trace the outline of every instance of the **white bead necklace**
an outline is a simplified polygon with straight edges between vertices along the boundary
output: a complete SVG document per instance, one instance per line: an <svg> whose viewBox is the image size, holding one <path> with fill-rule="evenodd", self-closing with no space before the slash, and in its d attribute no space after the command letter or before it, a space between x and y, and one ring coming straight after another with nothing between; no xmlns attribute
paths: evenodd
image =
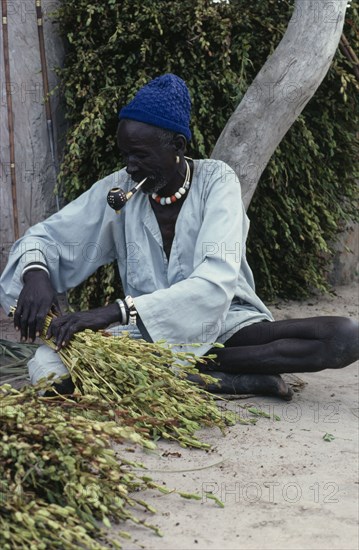
<svg viewBox="0 0 359 550"><path fill-rule="evenodd" d="M177 192L172 195L168 197L161 197L156 193L152 193L152 198L159 204L164 205L168 205L173 203L180 199L185 195L188 190L190 186L190 168L188 163L185 158L186 168L186 173L184 181L182 185Z"/></svg>

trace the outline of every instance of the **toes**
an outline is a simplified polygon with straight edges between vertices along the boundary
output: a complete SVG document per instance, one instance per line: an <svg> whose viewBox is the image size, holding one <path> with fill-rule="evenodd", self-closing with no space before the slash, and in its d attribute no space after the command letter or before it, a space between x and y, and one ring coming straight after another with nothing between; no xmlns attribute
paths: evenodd
<svg viewBox="0 0 359 550"><path fill-rule="evenodd" d="M287 390L283 392L280 396L283 399L287 401L291 401L293 397L294 393L291 387L283 381L287 389Z"/></svg>

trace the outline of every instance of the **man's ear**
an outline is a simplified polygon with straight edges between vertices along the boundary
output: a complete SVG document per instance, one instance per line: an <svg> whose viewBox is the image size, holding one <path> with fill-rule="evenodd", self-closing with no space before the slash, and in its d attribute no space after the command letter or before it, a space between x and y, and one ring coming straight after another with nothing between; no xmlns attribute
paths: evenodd
<svg viewBox="0 0 359 550"><path fill-rule="evenodd" d="M174 147L177 153L182 152L183 154L186 150L187 141L184 135L180 134L176 134L174 137L173 142Z"/></svg>

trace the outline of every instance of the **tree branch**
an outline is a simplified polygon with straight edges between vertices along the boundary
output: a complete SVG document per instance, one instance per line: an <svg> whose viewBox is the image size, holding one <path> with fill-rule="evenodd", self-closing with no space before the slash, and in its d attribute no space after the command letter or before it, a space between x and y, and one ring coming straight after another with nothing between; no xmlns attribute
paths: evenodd
<svg viewBox="0 0 359 550"><path fill-rule="evenodd" d="M343 28L347 4L347 0L337 0L329 2L314 0L296 0L293 14L286 31L279 45L263 66L225 127L210 157L225 161L235 170L241 182L244 204L248 207L262 173L276 148L316 91L327 73L339 43Z"/></svg>
<svg viewBox="0 0 359 550"><path fill-rule="evenodd" d="M353 66L353 70L357 80L359 81L359 60L354 51L351 47L346 37L343 32L341 37L339 46L343 56L344 54Z"/></svg>

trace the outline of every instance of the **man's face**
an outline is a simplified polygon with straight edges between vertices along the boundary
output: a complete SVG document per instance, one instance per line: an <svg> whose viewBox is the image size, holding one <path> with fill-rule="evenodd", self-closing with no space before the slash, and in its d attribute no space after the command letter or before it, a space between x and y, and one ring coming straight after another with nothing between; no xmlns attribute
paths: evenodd
<svg viewBox="0 0 359 550"><path fill-rule="evenodd" d="M165 147L159 141L157 128L144 123L131 120L121 120L119 124L117 135L119 148L127 164L126 170L136 184L146 177L148 178L141 188L144 193L149 194L157 192L171 182L176 172L175 150L171 148Z"/></svg>

